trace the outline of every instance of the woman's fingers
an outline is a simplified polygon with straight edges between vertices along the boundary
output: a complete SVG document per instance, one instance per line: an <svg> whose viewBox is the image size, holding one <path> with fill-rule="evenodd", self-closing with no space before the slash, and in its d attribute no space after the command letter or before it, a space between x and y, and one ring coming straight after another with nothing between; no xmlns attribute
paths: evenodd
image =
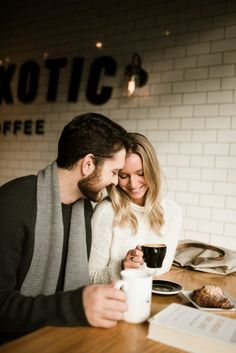
<svg viewBox="0 0 236 353"><path fill-rule="evenodd" d="M131 250L128 252L130 256L130 260L133 262L142 262L143 257L143 253L140 249L136 248L132 250Z"/></svg>
<svg viewBox="0 0 236 353"><path fill-rule="evenodd" d="M140 267L143 263L143 253L140 249L136 247L137 248L129 250L123 262L124 266L125 269L130 268L136 268Z"/></svg>

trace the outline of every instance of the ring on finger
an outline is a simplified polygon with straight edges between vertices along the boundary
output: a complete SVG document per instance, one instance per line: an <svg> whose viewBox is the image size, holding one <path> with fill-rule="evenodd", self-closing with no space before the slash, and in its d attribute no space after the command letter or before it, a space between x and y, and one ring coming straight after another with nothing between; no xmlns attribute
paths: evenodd
<svg viewBox="0 0 236 353"><path fill-rule="evenodd" d="M131 256L131 261L134 262L135 262L135 256Z"/></svg>

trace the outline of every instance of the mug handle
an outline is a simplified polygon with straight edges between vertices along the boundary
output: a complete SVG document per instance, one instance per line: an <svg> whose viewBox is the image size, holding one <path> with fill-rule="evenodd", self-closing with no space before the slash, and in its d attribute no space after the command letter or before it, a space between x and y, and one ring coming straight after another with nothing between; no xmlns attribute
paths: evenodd
<svg viewBox="0 0 236 353"><path fill-rule="evenodd" d="M128 287L128 285L127 281L122 280L118 280L114 285L114 286L116 289L120 289L124 291L126 291Z"/></svg>
<svg viewBox="0 0 236 353"><path fill-rule="evenodd" d="M143 247L141 246L143 254L143 259L146 264L146 259L144 254Z"/></svg>

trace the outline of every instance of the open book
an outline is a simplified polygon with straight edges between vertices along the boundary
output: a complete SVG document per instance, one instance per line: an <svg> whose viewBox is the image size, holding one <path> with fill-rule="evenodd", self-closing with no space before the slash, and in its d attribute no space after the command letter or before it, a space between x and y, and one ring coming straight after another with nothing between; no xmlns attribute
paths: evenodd
<svg viewBox="0 0 236 353"><path fill-rule="evenodd" d="M203 311L180 304L173 303L169 305L164 309L150 318L149 321L148 338L152 339L189 352L196 353L201 353L205 352L210 353L236 353L236 320L224 316Z"/></svg>

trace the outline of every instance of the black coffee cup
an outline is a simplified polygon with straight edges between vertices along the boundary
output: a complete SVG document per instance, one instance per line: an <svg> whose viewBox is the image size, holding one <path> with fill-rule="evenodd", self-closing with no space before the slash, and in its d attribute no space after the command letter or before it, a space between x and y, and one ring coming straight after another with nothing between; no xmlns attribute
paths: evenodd
<svg viewBox="0 0 236 353"><path fill-rule="evenodd" d="M143 246L142 244L143 258L144 260L148 268L161 268L163 263L164 257L165 257L167 248L165 244L144 244Z"/></svg>

